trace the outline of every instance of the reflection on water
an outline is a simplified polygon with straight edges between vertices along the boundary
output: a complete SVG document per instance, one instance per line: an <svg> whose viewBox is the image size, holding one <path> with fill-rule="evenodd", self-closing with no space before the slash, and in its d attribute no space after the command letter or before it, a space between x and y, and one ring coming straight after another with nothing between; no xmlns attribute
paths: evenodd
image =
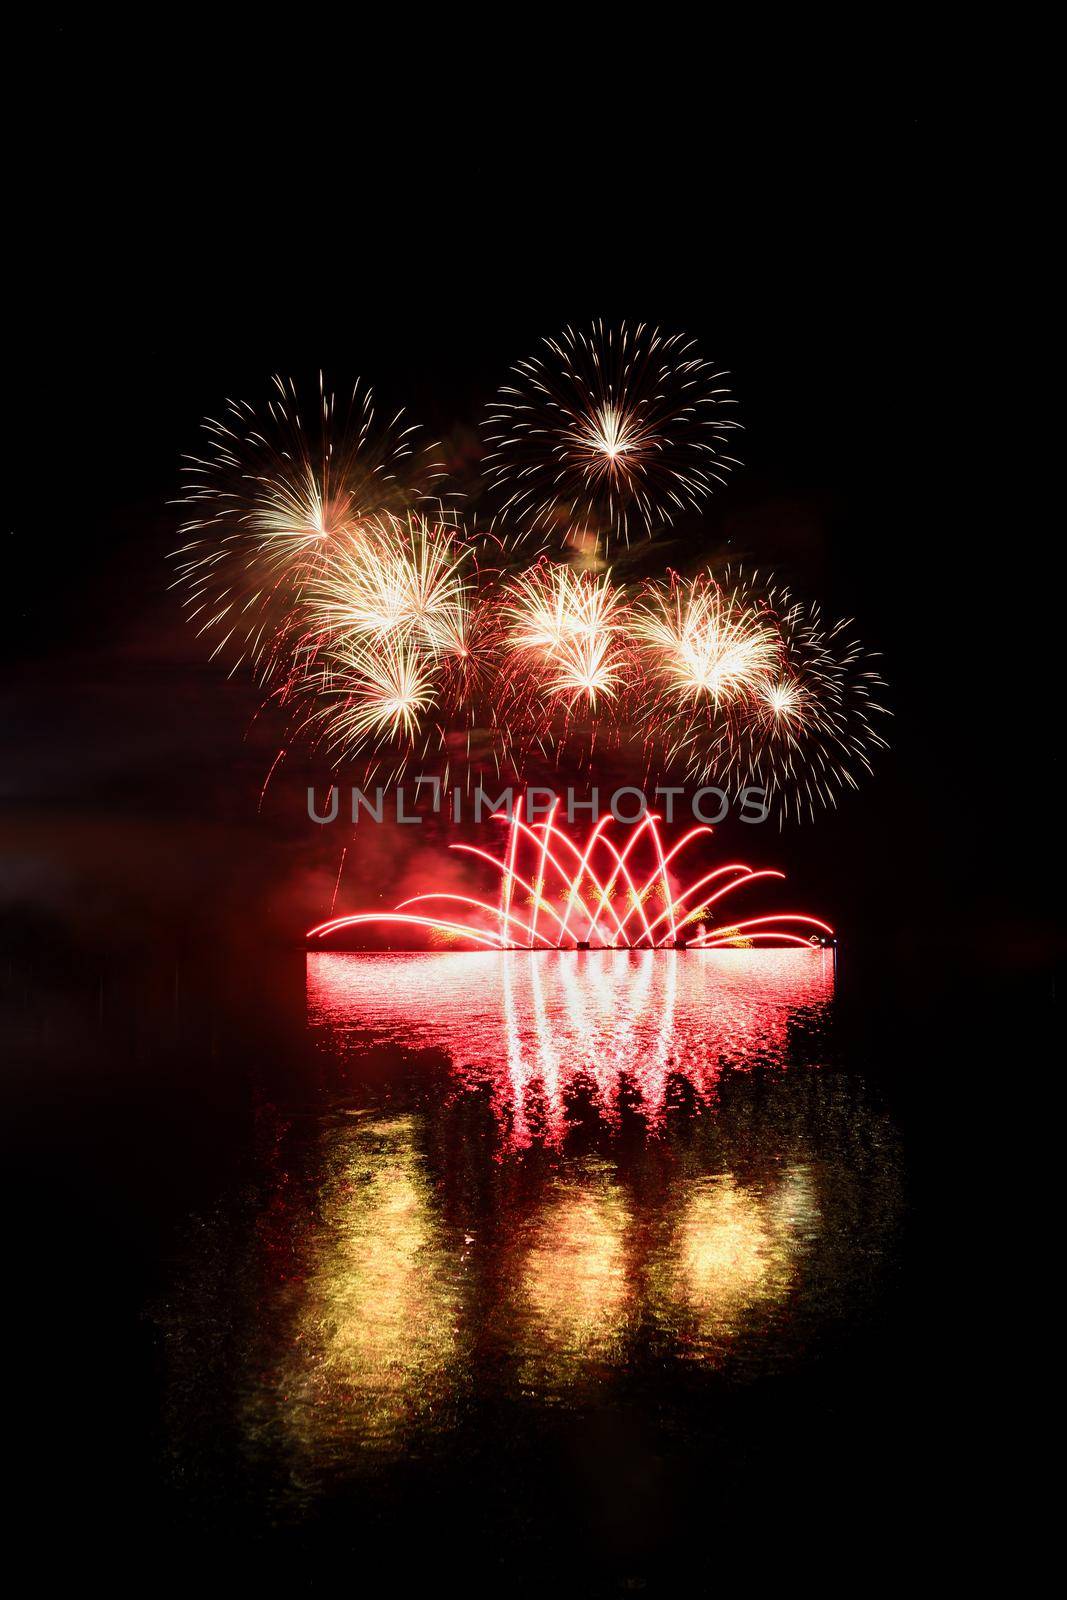
<svg viewBox="0 0 1067 1600"><path fill-rule="evenodd" d="M728 1172L696 1180L680 1200L676 1225L656 1274L659 1316L681 1336L688 1355L710 1358L739 1331L744 1315L785 1302L802 1267L804 1254L820 1227L819 1207L806 1168L790 1164L765 1188L745 1188Z"/></svg>
<svg viewBox="0 0 1067 1600"><path fill-rule="evenodd" d="M694 1380L774 1372L792 1365L826 1331L863 1312L900 1208L895 1134L855 1073L823 1069L834 982L829 951L726 951L711 953L311 955L307 962L308 1092L320 1098L265 1112L263 1156L244 1221L225 1216L225 1269L201 1249L189 1264L171 1349L199 1417L235 1410L243 1449L287 1503L309 1504L342 1481L478 1437L487 1406L525 1408L519 1428L615 1394L639 1395L655 1416L675 1405L684 1431ZM193 1366L202 1348L227 1350L212 1379Z"/></svg>
<svg viewBox="0 0 1067 1600"><path fill-rule="evenodd" d="M322 1181L314 1217L304 1225L295 1317L275 1377L276 1398L281 1401L286 1431L303 1452L313 1454L329 1441L332 1451L357 1441L370 1448L390 1447L439 1397L439 1381L455 1357L458 1290L435 1214L429 1183L415 1144L411 1117L344 1120L323 1147Z"/></svg>
<svg viewBox="0 0 1067 1600"><path fill-rule="evenodd" d="M612 1183L610 1169L600 1163L579 1178L554 1183L542 1204L533 1213L516 1256L516 1273L506 1305L513 1336L519 1380L526 1384L539 1385L552 1392L575 1378L625 1359L624 1337L637 1312L632 1255L632 1219L626 1194Z"/></svg>
<svg viewBox="0 0 1067 1600"><path fill-rule="evenodd" d="M783 1058L792 1028L812 1026L833 994L833 953L829 950L730 950L703 952L469 953L395 956L319 953L308 956L308 1022L329 1029L337 1042L388 1040L399 1046L432 1046L446 1051L468 1087L484 1082L513 1149L526 1146L536 1137L558 1144L566 1133L569 1103L577 1091L591 1096L604 1120L616 1120L623 1101L635 1102L650 1127L661 1122L671 1080L684 1082L703 1104L711 1100L723 1065ZM531 1108L537 1108L537 1127L531 1126Z"/></svg>

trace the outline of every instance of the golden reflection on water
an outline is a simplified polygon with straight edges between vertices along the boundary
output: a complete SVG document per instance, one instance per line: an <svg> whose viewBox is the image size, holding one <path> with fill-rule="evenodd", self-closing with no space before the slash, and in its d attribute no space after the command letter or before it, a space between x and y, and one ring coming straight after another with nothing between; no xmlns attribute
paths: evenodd
<svg viewBox="0 0 1067 1600"><path fill-rule="evenodd" d="M792 1164L766 1188L746 1187L729 1172L700 1177L678 1201L677 1220L668 1246L653 1267L652 1278L658 1321L685 1341L689 1334L688 1354L710 1360L738 1332L743 1319L786 1301L803 1266L805 1253L820 1228L821 1217L807 1168Z"/></svg>
<svg viewBox="0 0 1067 1600"><path fill-rule="evenodd" d="M609 1169L600 1167L580 1181L560 1181L532 1219L524 1252L520 1255L511 1312L513 1347L521 1382L556 1387L574 1380L589 1366L609 1364L621 1358L626 1331L636 1309L628 1257L632 1219L624 1191L611 1183Z"/></svg>
<svg viewBox="0 0 1067 1600"><path fill-rule="evenodd" d="M819 1203L806 1165L790 1162L756 1184L725 1171L675 1179L646 1216L613 1163L588 1157L547 1180L536 1200L511 1217L509 1233L500 1243L497 1304L480 1308L516 1389L557 1399L620 1374L642 1329L681 1358L718 1365L738 1337L752 1338L789 1300L822 1224ZM300 1270L284 1292L293 1304L289 1335L276 1350L268 1404L307 1476L359 1455L404 1454L414 1433L448 1429L472 1363L472 1342L464 1331L478 1316L469 1269L474 1236L444 1223L418 1146L427 1129L420 1118L408 1116L337 1119L324 1143L322 1183L311 1219L295 1219Z"/></svg>
<svg viewBox="0 0 1067 1600"><path fill-rule="evenodd" d="M629 1342L642 1327L683 1357L717 1365L740 1334L756 1335L761 1324L786 1308L821 1228L821 1211L807 1167L789 1164L757 1184L745 1183L728 1170L674 1183L651 1216L637 1217L632 1200L607 1164L594 1163L575 1176L557 1180L527 1224L514 1258L515 1282L507 1310L509 1334L520 1382L550 1393L603 1380L625 1364Z"/></svg>
<svg viewBox="0 0 1067 1600"><path fill-rule="evenodd" d="M425 1170L414 1141L415 1119L401 1117L355 1120L337 1130L325 1152L326 1177L320 1192L318 1217L305 1236L306 1255L295 1323L275 1381L290 1437L319 1453L327 1440L339 1446L355 1436L365 1448L398 1449L411 1425L424 1422L447 1393L456 1353L463 1279L444 1241Z"/></svg>

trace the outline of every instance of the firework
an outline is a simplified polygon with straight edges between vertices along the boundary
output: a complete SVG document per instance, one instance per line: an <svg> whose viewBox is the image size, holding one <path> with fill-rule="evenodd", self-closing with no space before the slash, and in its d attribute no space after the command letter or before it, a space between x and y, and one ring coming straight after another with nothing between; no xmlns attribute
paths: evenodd
<svg viewBox="0 0 1067 1600"><path fill-rule="evenodd" d="M265 409L234 403L205 427L206 449L185 462L183 546L174 554L188 618L233 664L250 663L270 698L292 716L285 747L305 737L339 761L359 760L399 777L414 756L441 755L446 783L452 766L521 777L529 759L582 764L607 746L642 759L645 770L740 792L759 788L782 819L811 815L857 782L879 746L880 678L846 623L824 624L819 611L750 576L716 579L707 571L623 587L601 561L580 566L529 555L529 530L565 531L575 544L652 529L685 507L698 505L731 462L721 451L735 425L721 378L680 335L666 337L644 324L611 329L599 322L586 334L570 330L516 370L517 380L494 409L488 477L509 492L505 512L519 532L467 531L456 513L427 504L440 470L401 417L382 423L368 388L358 382L342 408L322 384L305 423L293 384L277 378Z"/></svg>
<svg viewBox="0 0 1067 1600"><path fill-rule="evenodd" d="M297 666L286 688L287 696L311 697L312 709L306 721L330 751L347 758L387 744L413 745L421 736L443 744L443 733L432 719L443 707L449 685L456 686L448 670L472 658L471 597L474 585L473 557L453 526L433 522L411 511L403 517L387 514L366 518L337 539L308 582L304 605L307 632L296 654Z"/></svg>
<svg viewBox="0 0 1067 1600"><path fill-rule="evenodd" d="M888 714L877 696L883 682L860 643L849 637L847 620L824 626L819 608L794 601L787 590L763 583L758 575L727 574L720 583L706 573L690 579L673 578L665 585L645 584L633 610L644 678L636 724L645 728L654 765L658 753L694 782L715 784L739 796L748 787L760 789L781 820L813 815L817 809L834 804L842 789L856 787L856 771L870 769L870 752L887 744L876 728L877 717Z"/></svg>
<svg viewBox="0 0 1067 1600"><path fill-rule="evenodd" d="M610 572L598 575L541 559L531 570L504 583L499 600L501 670L496 685L497 723L522 730L524 739L544 750L554 745L558 752L566 735L581 726L588 732L591 749L601 717L627 696L633 671L627 639L629 610L624 592L612 584Z"/></svg>
<svg viewBox="0 0 1067 1600"><path fill-rule="evenodd" d="M706 701L714 710L759 695L765 690L777 659L777 637L762 612L703 573L688 581L675 577L667 585L646 584L635 617L636 634L645 648L647 668L652 683L661 684L667 697L687 707Z"/></svg>
<svg viewBox="0 0 1067 1600"><path fill-rule="evenodd" d="M696 782L709 782L737 794L756 786L780 819L811 816L822 806L832 805L845 787L856 787L856 770L870 770L870 751L886 745L875 724L886 711L876 696L883 683L859 642L848 636L848 621L825 627L818 608L794 601L788 590L762 583L759 574L727 574L723 580L673 578L668 586L647 586L637 605L637 628L645 656L645 698L639 720L655 732L670 761Z"/></svg>
<svg viewBox="0 0 1067 1600"><path fill-rule="evenodd" d="M581 542L590 539L605 544L651 533L688 509L697 509L737 462L726 450L737 424L724 374L699 356L692 341L681 334L667 336L645 323L609 328L601 320L584 332L568 328L556 339L544 339L541 352L516 364L487 414L485 476L502 497L501 515L518 526Z"/></svg>
<svg viewBox="0 0 1067 1600"><path fill-rule="evenodd" d="M340 408L320 377L319 392L308 423L304 419L293 382L275 377L270 399L260 412L244 402L229 401L220 418L204 421L204 451L184 458L181 533L186 540L174 554L178 584L186 590L183 604L198 633L214 638L213 654L233 655L233 670L249 662L262 682L289 671L293 637L305 628L301 605L307 583L331 557L336 541L350 539L366 517L401 510L415 494L428 492L441 473L432 450L418 447L416 428L399 415L386 422L377 415L372 389L357 380L347 404Z"/></svg>
<svg viewBox="0 0 1067 1600"><path fill-rule="evenodd" d="M314 691L324 704L318 713L323 739L331 752L357 752L377 742L414 739L421 727L423 716L437 704L437 694L427 662L410 640L400 634L371 646L345 643L331 651L329 676L314 679Z"/></svg>
<svg viewBox="0 0 1067 1600"><path fill-rule="evenodd" d="M524 803L520 802L510 820L508 842L501 858L465 843L449 847L485 862L499 874L497 903L460 893L430 891L414 895L389 912L358 913L332 918L309 930L308 938L321 938L353 928L378 925L425 929L460 937L487 948L588 948L594 944L653 949L685 943L711 949L761 943L817 946L833 936L830 925L805 913L782 912L732 921L715 921L721 903L755 882L785 876L775 869L756 870L742 863L731 863L709 870L679 890L670 873L693 840L712 831L704 825L691 828L670 850L665 852L656 814L649 813L637 826L621 851L608 836L609 817L598 822L582 848L550 819L532 824L523 821ZM635 866L637 846L645 839L652 847L653 866L643 874ZM628 905L621 909L613 892L620 879L626 885ZM444 904L460 908L454 917L429 908ZM533 859L529 868L522 865L523 846ZM512 908L525 903L525 914Z"/></svg>
<svg viewBox="0 0 1067 1600"><path fill-rule="evenodd" d="M336 540L328 558L320 562L309 582L305 610L311 630L328 637L369 642L398 634L416 636L433 655L460 648L468 626L469 552L451 527L410 512L404 517L387 514L366 518Z"/></svg>
<svg viewBox="0 0 1067 1600"><path fill-rule="evenodd" d="M769 590L763 603L773 619L778 641L778 662L758 692L726 726L713 749L702 751L692 742L686 752L689 773L698 778L715 766L736 791L751 784L765 790L769 806L783 819L813 817L817 810L834 805L843 791L858 788L857 774L872 771L871 752L888 746L876 723L889 712L880 698L884 683L871 655L851 633L850 619L825 624L819 607L794 600L786 590Z"/></svg>

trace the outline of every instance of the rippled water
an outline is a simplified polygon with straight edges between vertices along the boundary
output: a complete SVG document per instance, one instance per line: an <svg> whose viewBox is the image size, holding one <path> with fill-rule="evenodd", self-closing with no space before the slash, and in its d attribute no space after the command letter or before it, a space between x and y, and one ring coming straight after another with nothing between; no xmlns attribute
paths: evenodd
<svg viewBox="0 0 1067 1600"><path fill-rule="evenodd" d="M829 1060L835 985L830 950L308 956L307 995L308 1094L260 1106L256 1156L246 1185L194 1225L159 1317L168 1361L168 1447L175 1469L207 1494L233 1493L292 1525L343 1506L359 1518L418 1464L435 1497L490 1451L494 1494L541 1496L559 1428L585 1418L583 1439L620 1409L698 1454L722 1394L797 1372L873 1311L900 1219L901 1177L897 1132L861 1078Z"/></svg>
<svg viewBox="0 0 1067 1600"><path fill-rule="evenodd" d="M329 1045L343 1060L345 1049L378 1042L444 1050L465 1090L486 1089L509 1148L521 1148L537 1137L558 1145L566 1133L573 1096L585 1090L602 1121L614 1125L627 1098L652 1130L663 1118L669 1088L689 1090L703 1107L710 1103L723 1067L786 1060L790 1034L815 1025L833 996L833 954L829 949L690 952L621 951L382 956L319 953L308 957L308 1026L328 1030Z"/></svg>

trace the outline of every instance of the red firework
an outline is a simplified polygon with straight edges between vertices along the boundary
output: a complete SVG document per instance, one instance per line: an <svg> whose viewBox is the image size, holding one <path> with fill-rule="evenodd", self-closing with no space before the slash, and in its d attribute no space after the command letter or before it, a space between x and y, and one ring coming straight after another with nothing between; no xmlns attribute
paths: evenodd
<svg viewBox="0 0 1067 1600"><path fill-rule="evenodd" d="M693 840L713 829L697 824L665 851L656 813L647 813L621 848L608 836L611 814L601 818L580 846L556 824L557 800L543 822L523 821L524 802L517 805L510 819L500 811L493 818L510 824L503 857L466 843L449 846L487 863L498 876L496 902L450 891L427 891L408 897L389 912L364 912L332 918L310 929L307 937L321 939L347 929L374 925L429 929L450 940L463 939L487 949L619 948L652 949L681 945L696 948L746 947L755 944L818 945L834 935L829 924L805 914L787 912L723 921L722 903L739 890L759 880L785 878L777 869L754 869L739 861L716 867L679 887L676 864ZM638 870L635 851L642 840L651 851L651 870ZM430 903L456 908L456 915L430 913Z"/></svg>

